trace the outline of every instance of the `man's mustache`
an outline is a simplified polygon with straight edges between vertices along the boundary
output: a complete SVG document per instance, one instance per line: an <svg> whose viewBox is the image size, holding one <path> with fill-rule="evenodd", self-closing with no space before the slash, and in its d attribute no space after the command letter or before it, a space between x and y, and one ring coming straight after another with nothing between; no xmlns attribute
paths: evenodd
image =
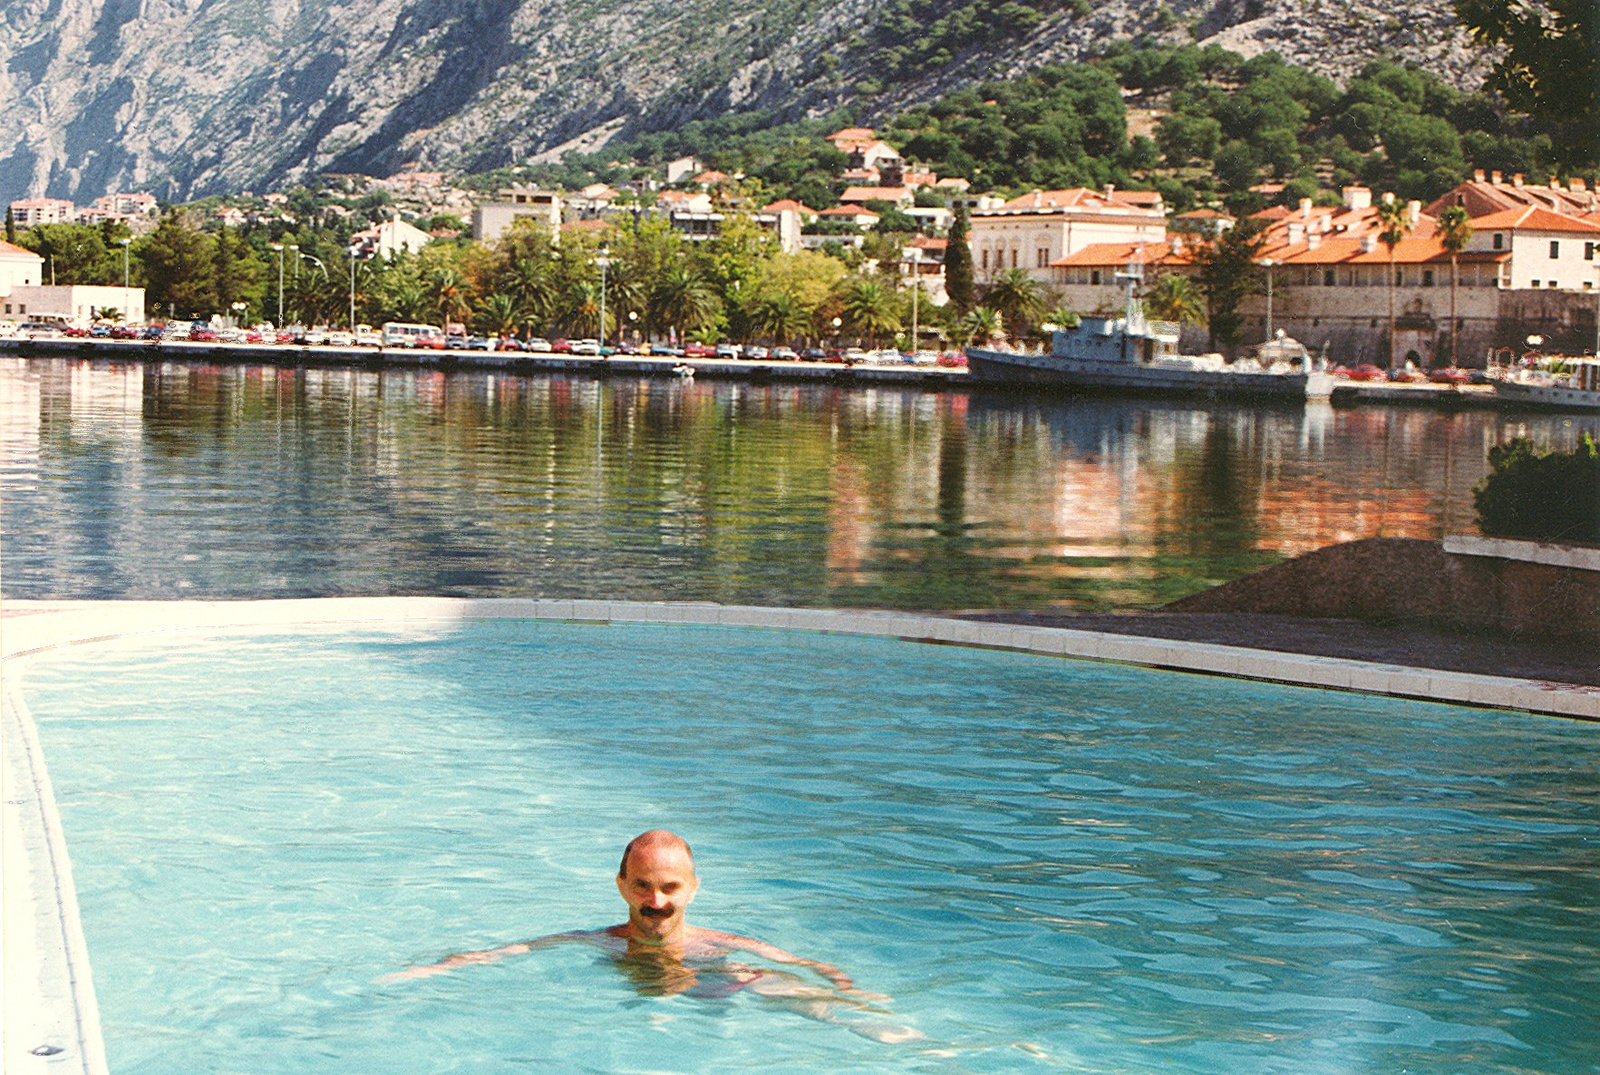
<svg viewBox="0 0 1600 1075"><path fill-rule="evenodd" d="M644 916L654 918L662 918L669 917L673 912L671 908L658 908L642 907L641 912Z"/></svg>

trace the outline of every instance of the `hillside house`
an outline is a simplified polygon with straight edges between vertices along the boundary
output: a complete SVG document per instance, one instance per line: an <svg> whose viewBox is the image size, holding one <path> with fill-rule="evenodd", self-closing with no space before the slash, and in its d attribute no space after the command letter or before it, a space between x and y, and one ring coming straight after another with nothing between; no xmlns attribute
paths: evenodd
<svg viewBox="0 0 1600 1075"><path fill-rule="evenodd" d="M841 204L848 206L860 206L873 201L885 202L898 208L907 209L914 205L914 197L910 189L902 186L853 186L846 189L840 196Z"/></svg>
<svg viewBox="0 0 1600 1075"><path fill-rule="evenodd" d="M350 251L355 258L367 258L377 256L392 258L406 252L414 253L424 248L433 239L429 234L401 220L397 216L372 228L352 234L350 244Z"/></svg>
<svg viewBox="0 0 1600 1075"><path fill-rule="evenodd" d="M472 214L472 238L479 242L496 242L514 222L521 219L531 220L544 227L553 235L558 233L563 218L564 198L560 192L523 188L510 188L499 191L495 201L482 203L474 207Z"/></svg>
<svg viewBox="0 0 1600 1075"><path fill-rule="evenodd" d="M68 200L50 198L17 199L9 203L9 210L14 223L19 227L30 227L45 224L64 223L74 221L76 214L76 205Z"/></svg>
<svg viewBox="0 0 1600 1075"><path fill-rule="evenodd" d="M1052 263L1094 244L1159 242L1166 239L1166 210L1157 192L1119 192L1109 185L1099 192L1084 188L1050 191L1036 190L992 208L975 208L970 215L970 236L975 272L980 282L1011 268L1022 268L1042 283L1051 283L1057 278Z"/></svg>

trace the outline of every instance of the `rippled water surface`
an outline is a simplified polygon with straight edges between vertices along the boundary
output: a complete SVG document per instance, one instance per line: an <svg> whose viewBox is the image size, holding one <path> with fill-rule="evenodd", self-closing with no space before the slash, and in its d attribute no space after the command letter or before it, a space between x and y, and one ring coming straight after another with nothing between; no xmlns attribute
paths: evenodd
<svg viewBox="0 0 1600 1075"><path fill-rule="evenodd" d="M1563 449L1600 419L1412 409L1223 407L1113 399L1045 400L977 393L404 371L297 370L0 358L0 525L4 531L3 595L16 598L221 597L435 593L468 596L577 596L915 608L1147 608L1330 542L1377 535L1423 537L1473 529L1470 488L1484 476L1486 448L1518 433Z"/></svg>
<svg viewBox="0 0 1600 1075"><path fill-rule="evenodd" d="M114 1072L196 1071L993 1072L1592 1072L1600 1049L1600 898L1593 854L1600 837L1600 742L1579 723L1000 653L864 639L710 628L612 627L504 622L391 631L194 639L175 647L102 646L35 659L24 677L65 820ZM704 886L692 917L837 964L883 1000L870 1012L835 999L807 1009L752 993L660 996L588 949L567 946L425 980L377 984L382 975L444 954L616 921L623 910L611 881L622 842L652 825L671 825L694 843ZM897 1045L876 1040L887 1026L925 1035Z"/></svg>

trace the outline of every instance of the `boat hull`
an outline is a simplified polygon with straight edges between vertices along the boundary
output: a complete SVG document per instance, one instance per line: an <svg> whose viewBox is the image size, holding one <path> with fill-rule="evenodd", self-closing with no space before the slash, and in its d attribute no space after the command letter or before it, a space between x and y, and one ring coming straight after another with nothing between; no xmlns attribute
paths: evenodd
<svg viewBox="0 0 1600 1075"><path fill-rule="evenodd" d="M1506 406L1570 410L1600 411L1600 391L1560 385L1523 383L1515 381L1500 381L1495 384L1496 399Z"/></svg>
<svg viewBox="0 0 1600 1075"><path fill-rule="evenodd" d="M1111 362L1065 357L1050 353L1028 354L968 348L968 369L974 380L994 384L1027 385L1050 388L1200 396L1266 398L1289 400L1329 399L1334 378L1326 373L1275 373L1181 368L1178 364Z"/></svg>

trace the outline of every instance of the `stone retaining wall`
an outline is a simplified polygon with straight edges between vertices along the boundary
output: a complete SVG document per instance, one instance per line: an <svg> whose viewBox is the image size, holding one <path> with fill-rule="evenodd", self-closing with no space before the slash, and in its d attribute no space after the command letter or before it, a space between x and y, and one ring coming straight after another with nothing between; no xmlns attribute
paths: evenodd
<svg viewBox="0 0 1600 1075"><path fill-rule="evenodd" d="M1440 541L1388 538L1373 538L1327 547L1171 604L1168 610L1184 612L1247 612L1378 621L1414 621L1457 630L1503 632L1513 637L1593 644L1600 663L1600 571L1491 555L1466 555L1447 552Z"/></svg>

